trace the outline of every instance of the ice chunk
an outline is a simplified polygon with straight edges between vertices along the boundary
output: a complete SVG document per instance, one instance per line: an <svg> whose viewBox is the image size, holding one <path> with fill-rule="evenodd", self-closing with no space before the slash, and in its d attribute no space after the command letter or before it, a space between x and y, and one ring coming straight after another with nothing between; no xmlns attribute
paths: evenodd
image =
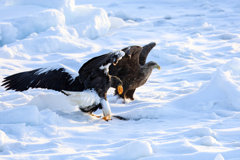
<svg viewBox="0 0 240 160"><path fill-rule="evenodd" d="M28 59L29 61L30 57L30 56L26 54L25 55L26 51L23 45L21 44L17 44L19 45L15 45L11 47L9 47L6 45L4 45L4 46L0 48L0 56L1 58L10 59L14 58L21 59Z"/></svg>
<svg viewBox="0 0 240 160"><path fill-rule="evenodd" d="M0 111L0 124L8 124L21 123L25 123L29 125L39 125L41 122L41 114L39 112L37 107L35 106L21 106L23 107L19 107L11 109Z"/></svg>
<svg viewBox="0 0 240 160"><path fill-rule="evenodd" d="M20 17L4 20L7 22L0 22L0 38L1 36L0 42L0 46L14 42L18 39L23 39L32 34L33 33L38 33L43 32L50 28L50 27L63 26L65 23L65 17L63 13L55 9L48 9L36 14L31 15L27 15Z"/></svg>
<svg viewBox="0 0 240 160"><path fill-rule="evenodd" d="M58 95L54 94L48 93L50 94L41 94L34 97L28 104L29 105L33 105L37 106L39 110L49 109L52 110L61 109L67 111L76 111L78 107L70 105L68 101L67 100L65 95L59 93Z"/></svg>
<svg viewBox="0 0 240 160"><path fill-rule="evenodd" d="M109 19L111 23L111 29L118 28L122 27L126 25L124 21L123 20L123 19L116 17L109 17Z"/></svg>
<svg viewBox="0 0 240 160"><path fill-rule="evenodd" d="M7 138L6 134L2 131L0 129L0 151L3 146Z"/></svg>
<svg viewBox="0 0 240 160"><path fill-rule="evenodd" d="M240 86L234 83L234 82L228 74L224 72L223 71L222 69L218 68L214 75L208 84L199 89L197 92L193 93L173 102L179 104L179 103L183 104L182 106L186 107L190 107L191 109L200 110L208 110L213 108L223 108L227 109L240 110L240 101L238 97L240 97Z"/></svg>
<svg viewBox="0 0 240 160"><path fill-rule="evenodd" d="M214 160L225 160L223 156L220 154L218 154L215 158Z"/></svg>
<svg viewBox="0 0 240 160"><path fill-rule="evenodd" d="M121 159L138 159L144 157L151 156L152 152L153 154L152 148L149 142L143 141L134 141L132 142L131 142L123 146L118 149L117 154L123 158Z"/></svg>
<svg viewBox="0 0 240 160"><path fill-rule="evenodd" d="M75 28L78 33L79 37L87 37L91 39L94 39L104 35L107 33L111 25L110 21L107 14L105 10L101 8L92 7L91 5L79 5L75 7L75 10L67 15L66 16L66 21L67 25L71 26L71 27Z"/></svg>
<svg viewBox="0 0 240 160"><path fill-rule="evenodd" d="M213 25L211 24L207 24L209 23L205 22L202 27L202 29L206 31L210 31L215 29Z"/></svg>
<svg viewBox="0 0 240 160"><path fill-rule="evenodd" d="M229 71L232 76L240 76L240 68L239 66L240 62L240 58L235 57L229 61L225 64L220 67L220 68L225 72Z"/></svg>
<svg viewBox="0 0 240 160"><path fill-rule="evenodd" d="M203 137L198 140L197 139L197 143L201 145L208 146L219 145L219 141L218 143L217 140L211 136L205 136Z"/></svg>
<svg viewBox="0 0 240 160"><path fill-rule="evenodd" d="M40 112L42 116L42 121L45 123L52 125L57 125L55 124L59 125L67 123L66 122L66 120L60 116L55 112L52 111L48 109L45 109ZM52 133L59 131L58 130L56 126L48 126L47 128L51 130ZM44 130L44 132L47 132L47 130Z"/></svg>
<svg viewBox="0 0 240 160"><path fill-rule="evenodd" d="M63 13L55 9L48 9L50 10L45 10L37 14L24 17L17 18L13 20L11 20L12 25L16 28L18 29L18 34L17 38L20 39L26 38L26 37L35 32L38 33L45 31L49 28L51 27L55 27L59 25L64 25L65 23L65 17Z"/></svg>
<svg viewBox="0 0 240 160"><path fill-rule="evenodd" d="M80 49L84 49L82 51L90 46L88 40L84 39L77 39L77 34L75 30L75 29L70 30L70 29L63 27L59 26L57 27L52 27L50 28L46 31L42 33L38 34L36 33L32 34L28 37L23 40L16 42L17 44L20 43L23 45L29 55L32 55L40 53L44 53L63 52L73 52ZM75 35L72 35L68 32L71 32ZM11 48L15 46L16 45L12 46L11 47Z"/></svg>
<svg viewBox="0 0 240 160"><path fill-rule="evenodd" d="M215 137L216 135L217 134L213 131L212 130L211 128L207 127L201 127L199 128L194 128L189 130L184 133L186 136L191 136L189 137L193 136L197 136L202 137L207 136L211 136Z"/></svg>
<svg viewBox="0 0 240 160"><path fill-rule="evenodd" d="M18 29L13 26L10 22L0 22L0 46L5 45L3 44L8 44L14 42L16 40L17 36Z"/></svg>

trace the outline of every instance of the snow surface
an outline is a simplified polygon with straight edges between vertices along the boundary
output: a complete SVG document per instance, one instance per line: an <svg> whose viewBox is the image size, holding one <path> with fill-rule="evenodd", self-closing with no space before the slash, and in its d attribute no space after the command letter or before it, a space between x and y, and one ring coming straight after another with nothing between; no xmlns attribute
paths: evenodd
<svg viewBox="0 0 240 160"><path fill-rule="evenodd" d="M149 55L147 61L156 61L161 67L161 71L154 70L147 83L136 90L133 101L124 102L113 95L115 89L110 89L107 95L108 101L113 115L118 115L131 119L127 121L122 121L115 118L107 122L79 111L78 107L70 104L65 96L59 92L43 89L33 89L23 92L6 91L0 86L0 159L92 159L111 159L178 160L182 159L187 160L240 160L240 66L240 1L234 0L225 1L221 0L175 0L171 1L163 0L119 0L115 2L108 0L103 1L89 0L53 0L49 1L35 0L0 0L0 79L15 73L52 66L63 66L72 73L77 73L80 67L90 58L124 48L133 45L143 45L153 42L158 43ZM96 115L102 115L102 110L97 110Z"/></svg>
<svg viewBox="0 0 240 160"><path fill-rule="evenodd" d="M119 148L117 151L118 156L122 158L123 159L136 159L149 156L151 155L153 151L152 150L151 146L149 142L141 141L134 141L132 142L131 142Z"/></svg>

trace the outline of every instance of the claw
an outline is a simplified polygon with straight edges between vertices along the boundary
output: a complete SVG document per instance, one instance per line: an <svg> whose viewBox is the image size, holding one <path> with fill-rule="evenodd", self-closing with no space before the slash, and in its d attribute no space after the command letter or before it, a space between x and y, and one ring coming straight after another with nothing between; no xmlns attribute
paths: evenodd
<svg viewBox="0 0 240 160"><path fill-rule="evenodd" d="M89 112L90 115L95 117L100 118L102 116L98 116L96 115L91 113L91 115Z"/></svg>
<svg viewBox="0 0 240 160"><path fill-rule="evenodd" d="M102 119L106 121L111 120L113 120L110 118L112 117L108 115L108 116L103 117Z"/></svg>

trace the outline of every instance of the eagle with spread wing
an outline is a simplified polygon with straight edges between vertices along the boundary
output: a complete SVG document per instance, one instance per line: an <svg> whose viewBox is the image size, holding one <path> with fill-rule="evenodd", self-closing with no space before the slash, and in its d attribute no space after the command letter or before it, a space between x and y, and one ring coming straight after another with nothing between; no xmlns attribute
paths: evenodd
<svg viewBox="0 0 240 160"><path fill-rule="evenodd" d="M156 62L152 61L146 63L147 56L156 44L157 43L153 42L141 47L143 46L132 46L121 49L126 53L125 55L122 59L117 65L111 65L109 69L109 74L112 75L116 76L122 80L123 84L123 93L120 93L115 90L115 94L119 96L121 98L125 100L125 99L129 99L134 100L133 96L136 89L137 88L145 84L151 74L153 69L156 68L160 70L160 67Z"/></svg>
<svg viewBox="0 0 240 160"><path fill-rule="evenodd" d="M4 78L2 86L5 86L6 90L24 91L30 88L39 88L50 89L61 92L68 96L71 103L78 105L81 111L86 112L92 115L97 109L102 109L103 113L103 119L107 121L111 119L111 110L109 104L107 100L107 92L110 87L117 88L117 92L120 94L123 92L122 83L118 77L109 75L109 65L116 65L122 58L126 53L122 51L116 51L110 53L101 55L93 58L86 62L79 70L78 74L75 76L70 73L67 69L62 67L54 68L41 68L30 71L23 72L14 74Z"/></svg>

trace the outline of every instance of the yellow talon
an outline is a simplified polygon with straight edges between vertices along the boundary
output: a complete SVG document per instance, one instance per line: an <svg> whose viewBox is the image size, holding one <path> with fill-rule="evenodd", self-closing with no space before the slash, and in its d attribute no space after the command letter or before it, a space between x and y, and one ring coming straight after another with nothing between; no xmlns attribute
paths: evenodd
<svg viewBox="0 0 240 160"><path fill-rule="evenodd" d="M110 118L112 117L108 115L108 116L103 117L102 119L106 121L111 120L113 120Z"/></svg>
<svg viewBox="0 0 240 160"><path fill-rule="evenodd" d="M96 115L91 113L90 115L95 117L100 118L102 116L98 116Z"/></svg>

